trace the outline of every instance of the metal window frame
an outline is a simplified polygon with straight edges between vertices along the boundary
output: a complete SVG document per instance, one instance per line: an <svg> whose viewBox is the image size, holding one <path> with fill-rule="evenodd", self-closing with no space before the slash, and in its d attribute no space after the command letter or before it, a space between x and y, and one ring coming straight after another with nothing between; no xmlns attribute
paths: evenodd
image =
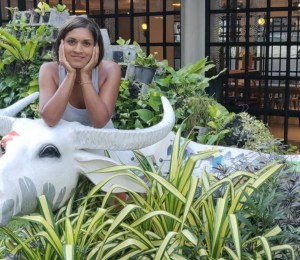
<svg viewBox="0 0 300 260"><path fill-rule="evenodd" d="M237 0L226 0L226 9L211 9L211 0L206 0L206 28L210 28L211 17L214 15L223 15L226 19L227 24L233 25L231 18L238 14L243 14L246 20L245 41L241 42L237 40L235 41L229 31L233 32L233 28L227 27L226 34L223 42L215 42L211 41L211 31L206 29L205 44L205 54L210 57L212 55L211 50L214 47L221 47L225 49L225 66L230 67L230 47L235 46L245 47L245 53L249 54L249 48L256 46L264 46L266 51L265 59L262 65L264 73L260 76L253 77L246 68L244 75L234 76L224 73L223 80L226 89L226 85L230 79L245 79L245 94L250 88L250 80L264 81L263 94L263 106L255 109L251 109L247 110L248 113L257 116L262 116L264 123L268 124L268 117L272 115L284 117L284 141L288 142L288 126L290 117L298 117L300 122L300 110L292 110L289 108L290 98L290 83L297 80L298 75L297 71L298 65L298 60L300 63L300 57L291 57L291 46L300 46L299 38L295 41L291 40L292 20L293 11L300 10L293 6L293 0L288 0L288 6L284 7L274 7L271 0L267 0L265 7L259 8L250 8L250 0L245 0L246 6L240 9L236 9ZM266 38L264 42L251 42L249 38L250 28L250 15L254 12L260 12L265 13L266 24L265 29ZM270 22L271 13L276 11L283 11L287 13L287 25L285 32L287 36L285 41L275 42L270 40L270 36L274 33L273 26ZM271 83L275 80L282 83L285 89L284 98L284 104L283 109L278 109L270 108L269 103L269 98ZM286 58L281 57L281 52L278 58L272 58L271 51L274 46L283 46L286 50ZM244 108L234 108L224 101L223 103L230 111L239 112ZM273 63L275 59L278 59L279 69L276 73ZM228 92L224 91L223 100L228 100ZM295 70L291 71L291 61L296 64ZM245 55L245 64L248 64L249 55ZM285 62L285 68L283 72L281 68ZM282 37L282 29L279 33L279 37ZM245 104L248 105L249 100L245 99ZM299 37L300 31L300 30L297 33Z"/></svg>

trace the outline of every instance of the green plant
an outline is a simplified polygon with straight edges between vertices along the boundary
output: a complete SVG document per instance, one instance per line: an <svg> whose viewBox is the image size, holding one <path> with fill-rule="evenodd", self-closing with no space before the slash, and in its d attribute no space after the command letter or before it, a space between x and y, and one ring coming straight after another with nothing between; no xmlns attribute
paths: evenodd
<svg viewBox="0 0 300 260"><path fill-rule="evenodd" d="M35 12L39 13L40 15L44 16L46 12L48 12L52 10L52 8L50 8L49 4L48 4L45 2L39 2L36 9L35 8Z"/></svg>
<svg viewBox="0 0 300 260"><path fill-rule="evenodd" d="M194 108L190 106L190 99L197 97L207 96L205 90L209 85L209 80L216 78L219 74L213 76L209 78L205 77L205 72L206 72L215 66L215 65L208 61L207 57L198 61L193 64L186 66L177 71L175 71L172 67L168 66L163 66L162 72L158 74L153 84L153 87L160 91L164 95L168 97L172 104L174 108L176 115L176 123L177 127L182 124L184 120L193 114ZM189 129L185 132L189 132L193 129Z"/></svg>
<svg viewBox="0 0 300 260"><path fill-rule="evenodd" d="M16 5L16 7L6 7L4 8L10 11L8 12L10 12L12 17L13 17L15 12L19 12L19 9Z"/></svg>
<svg viewBox="0 0 300 260"><path fill-rule="evenodd" d="M184 124L185 119L190 116L193 117L196 108L193 105L193 101L195 97L199 98L199 103L201 103L201 98L207 98L205 91L206 88L210 79L217 77L217 75L207 79L203 74L213 66L206 58L184 68L176 72L174 69L167 65L166 61L161 61L153 82L147 86L147 93L135 93L134 97L131 94L135 91L128 90L132 87L132 83L131 79L122 80L116 107L116 112L113 120L118 128L121 126L125 128L132 129L135 127L144 127L158 122L160 118L157 114L158 110L159 98L162 95L166 96L172 104L176 114L176 129L179 125ZM146 121L139 118L139 114L134 111L142 106L142 109L146 109L149 116ZM189 124L188 128L184 129L184 136L187 136L193 129L195 125ZM201 115L197 116L200 122L194 121L196 126L201 124ZM125 40L121 39L120 44L126 44ZM152 119L150 118L151 114L154 115ZM135 92L140 92L137 88ZM137 119L137 124L134 123Z"/></svg>
<svg viewBox="0 0 300 260"><path fill-rule="evenodd" d="M58 4L56 5L52 8L58 12L68 12L68 9L67 9L65 4Z"/></svg>
<svg viewBox="0 0 300 260"><path fill-rule="evenodd" d="M287 251L290 259L295 259L293 250L289 245L281 244L272 244L271 239L282 231L278 226L274 226L267 230L263 230L260 235L242 235L241 229L245 226L243 219L237 217L256 190L281 169L282 165L275 162L264 167L255 173L239 171L219 181L215 176L204 171L200 179L193 175L194 167L197 162L219 154L216 150L207 151L194 154L187 158L186 149L189 142L180 143L181 132L178 130L173 146L170 167L168 174L163 174L155 167L150 159L136 152L141 167L127 166L119 166L107 168L93 173L112 172L116 173L94 187L88 186L88 191L82 188L86 185L80 187L67 205L60 210L53 216L44 198L40 197L40 215L26 216L21 218L30 222L30 228L23 229L22 236L18 236L6 228L2 229L13 240L7 240L6 246L10 253L21 254L28 259L67 259L67 253L71 254L73 259L200 259L251 259L258 258L272 259L281 251ZM118 200L123 207L119 212L117 205L110 203L114 190L123 186L114 185L104 194L100 190L107 182L121 175L131 177L146 189L146 194L140 194L127 189L128 201ZM245 214L242 218L246 219L250 217Z"/></svg>
<svg viewBox="0 0 300 260"><path fill-rule="evenodd" d="M117 44L122 46L129 45L131 41L130 39L126 40L121 37L119 37L119 38L116 42Z"/></svg>
<svg viewBox="0 0 300 260"><path fill-rule="evenodd" d="M215 102L215 103L207 106L207 109L211 119L210 121L205 124L207 125L208 129L206 133L199 134L197 137L197 141L200 143L211 145L215 145L214 144L218 145L224 138L229 132L229 130L224 127L228 122L232 120L234 113L229 112L226 108L219 104L220 103Z"/></svg>
<svg viewBox="0 0 300 260"><path fill-rule="evenodd" d="M0 29L0 49L1 53L0 72L0 88L1 92L0 97L0 107L6 107L23 97L38 90L38 71L43 61L40 57L40 52L49 42L45 41L46 36L50 33L51 28L44 25L30 29L29 25L23 26L17 26L10 24L3 28ZM37 102L28 107L25 111L22 112L22 116L34 117L38 117L37 108ZM24 37L19 39L12 35L16 32L20 32ZM25 35L27 39L25 43L21 42L25 39Z"/></svg>
<svg viewBox="0 0 300 260"><path fill-rule="evenodd" d="M223 145L230 146L234 146L247 149L268 153L276 152L277 153L285 153L286 146L282 143L282 140L275 138L261 120L258 120L254 117L247 113L243 112L242 113L236 114L229 123L223 127L229 131L225 137L222 142Z"/></svg>
<svg viewBox="0 0 300 260"><path fill-rule="evenodd" d="M133 44L134 45L138 48L137 49L135 60L132 63L133 65L138 66L148 67L150 68L157 69L160 65L160 64L156 58L155 55L157 54L151 54L147 55L147 53L142 49L138 43L134 41Z"/></svg>
<svg viewBox="0 0 300 260"><path fill-rule="evenodd" d="M35 35L27 38L26 44L23 44L15 37L8 31L4 29L0 29L0 47L4 49L4 52L2 56L1 67L2 69L4 64L9 64L15 61L25 64L31 62L39 49L44 45L41 40L45 35L44 33L47 29L45 25L41 25L35 32ZM28 31L29 33L32 31Z"/></svg>
<svg viewBox="0 0 300 260"><path fill-rule="evenodd" d="M162 111L161 106L160 95L158 92L150 90L149 92L145 93L140 92L140 88L142 88L142 86L129 80L122 80L121 85L119 89L119 96L117 100L116 106L116 110L115 114L113 118L114 126L120 129L130 129L143 128L147 126L150 126L158 122L161 118L161 113Z"/></svg>

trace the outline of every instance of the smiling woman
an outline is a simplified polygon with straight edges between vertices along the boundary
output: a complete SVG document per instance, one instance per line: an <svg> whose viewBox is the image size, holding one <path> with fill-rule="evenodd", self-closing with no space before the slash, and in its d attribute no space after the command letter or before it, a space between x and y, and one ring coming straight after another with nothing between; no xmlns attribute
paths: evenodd
<svg viewBox="0 0 300 260"><path fill-rule="evenodd" d="M55 126L62 119L69 121L75 121L98 128L107 127L113 127L111 120L110 120L114 110L119 88L121 76L120 68L115 62L102 60L104 52L102 37L98 25L91 19L83 17L74 17L63 24L59 31L55 46L56 62L51 62L43 64L40 70L39 76L40 96L40 113L45 122L50 126Z"/></svg>

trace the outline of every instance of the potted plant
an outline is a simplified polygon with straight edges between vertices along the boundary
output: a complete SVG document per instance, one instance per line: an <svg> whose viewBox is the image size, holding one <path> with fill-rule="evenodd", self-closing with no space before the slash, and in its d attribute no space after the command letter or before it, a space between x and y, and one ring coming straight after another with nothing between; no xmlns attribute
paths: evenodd
<svg viewBox="0 0 300 260"><path fill-rule="evenodd" d="M50 21L49 19L49 24L57 28L59 28L64 21L69 18L69 11L66 6L65 4L58 4L54 6L51 12Z"/></svg>
<svg viewBox="0 0 300 260"><path fill-rule="evenodd" d="M42 18L42 22L47 23L49 22L50 16L50 10L51 12L52 8L50 8L49 4L48 4L45 2L39 2L37 8L36 7L35 11L40 14Z"/></svg>
<svg viewBox="0 0 300 260"><path fill-rule="evenodd" d="M137 81L147 84L151 83L154 77L156 70L158 67L158 62L155 57L156 53L147 55L145 51L135 42L134 41L134 45L138 46L138 50L137 50L135 59L132 63L134 67L134 69L132 69L134 80Z"/></svg>
<svg viewBox="0 0 300 260"><path fill-rule="evenodd" d="M32 9L30 10L31 14L31 24L34 25L39 24L40 22L40 17L41 17L39 12L38 12L34 9Z"/></svg>
<svg viewBox="0 0 300 260"><path fill-rule="evenodd" d="M116 41L118 45L112 45L109 47L111 55L111 57L110 58L119 64L121 68L122 74L122 78L126 77L128 65L132 63L135 60L137 49L136 45L130 44L131 40L125 40L121 37L118 37L120 38Z"/></svg>

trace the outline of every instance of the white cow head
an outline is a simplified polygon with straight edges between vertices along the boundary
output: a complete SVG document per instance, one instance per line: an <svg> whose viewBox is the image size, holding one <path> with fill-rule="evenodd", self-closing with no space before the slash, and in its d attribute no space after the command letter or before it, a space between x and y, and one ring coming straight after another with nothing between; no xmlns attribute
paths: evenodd
<svg viewBox="0 0 300 260"><path fill-rule="evenodd" d="M37 204L37 196L45 194L54 210L63 205L70 196L77 183L79 171L85 168L77 164L85 160L86 149L133 150L146 147L161 140L171 131L175 120L174 113L170 104L166 98L162 98L164 110L164 116L161 122L154 126L145 129L137 130L100 129L84 126L78 123L62 121L54 127L48 127L42 119L30 119L9 117L15 114L39 95L34 94L10 107L0 111L0 135L4 136L14 131L13 139L7 142L5 152L0 159L0 226L6 225L12 216L31 213L35 211ZM103 156L99 168L114 164L114 161ZM131 185L133 180L119 179L122 185ZM130 188L138 192L141 188L134 184ZM100 157L94 154L89 159L94 161Z"/></svg>

